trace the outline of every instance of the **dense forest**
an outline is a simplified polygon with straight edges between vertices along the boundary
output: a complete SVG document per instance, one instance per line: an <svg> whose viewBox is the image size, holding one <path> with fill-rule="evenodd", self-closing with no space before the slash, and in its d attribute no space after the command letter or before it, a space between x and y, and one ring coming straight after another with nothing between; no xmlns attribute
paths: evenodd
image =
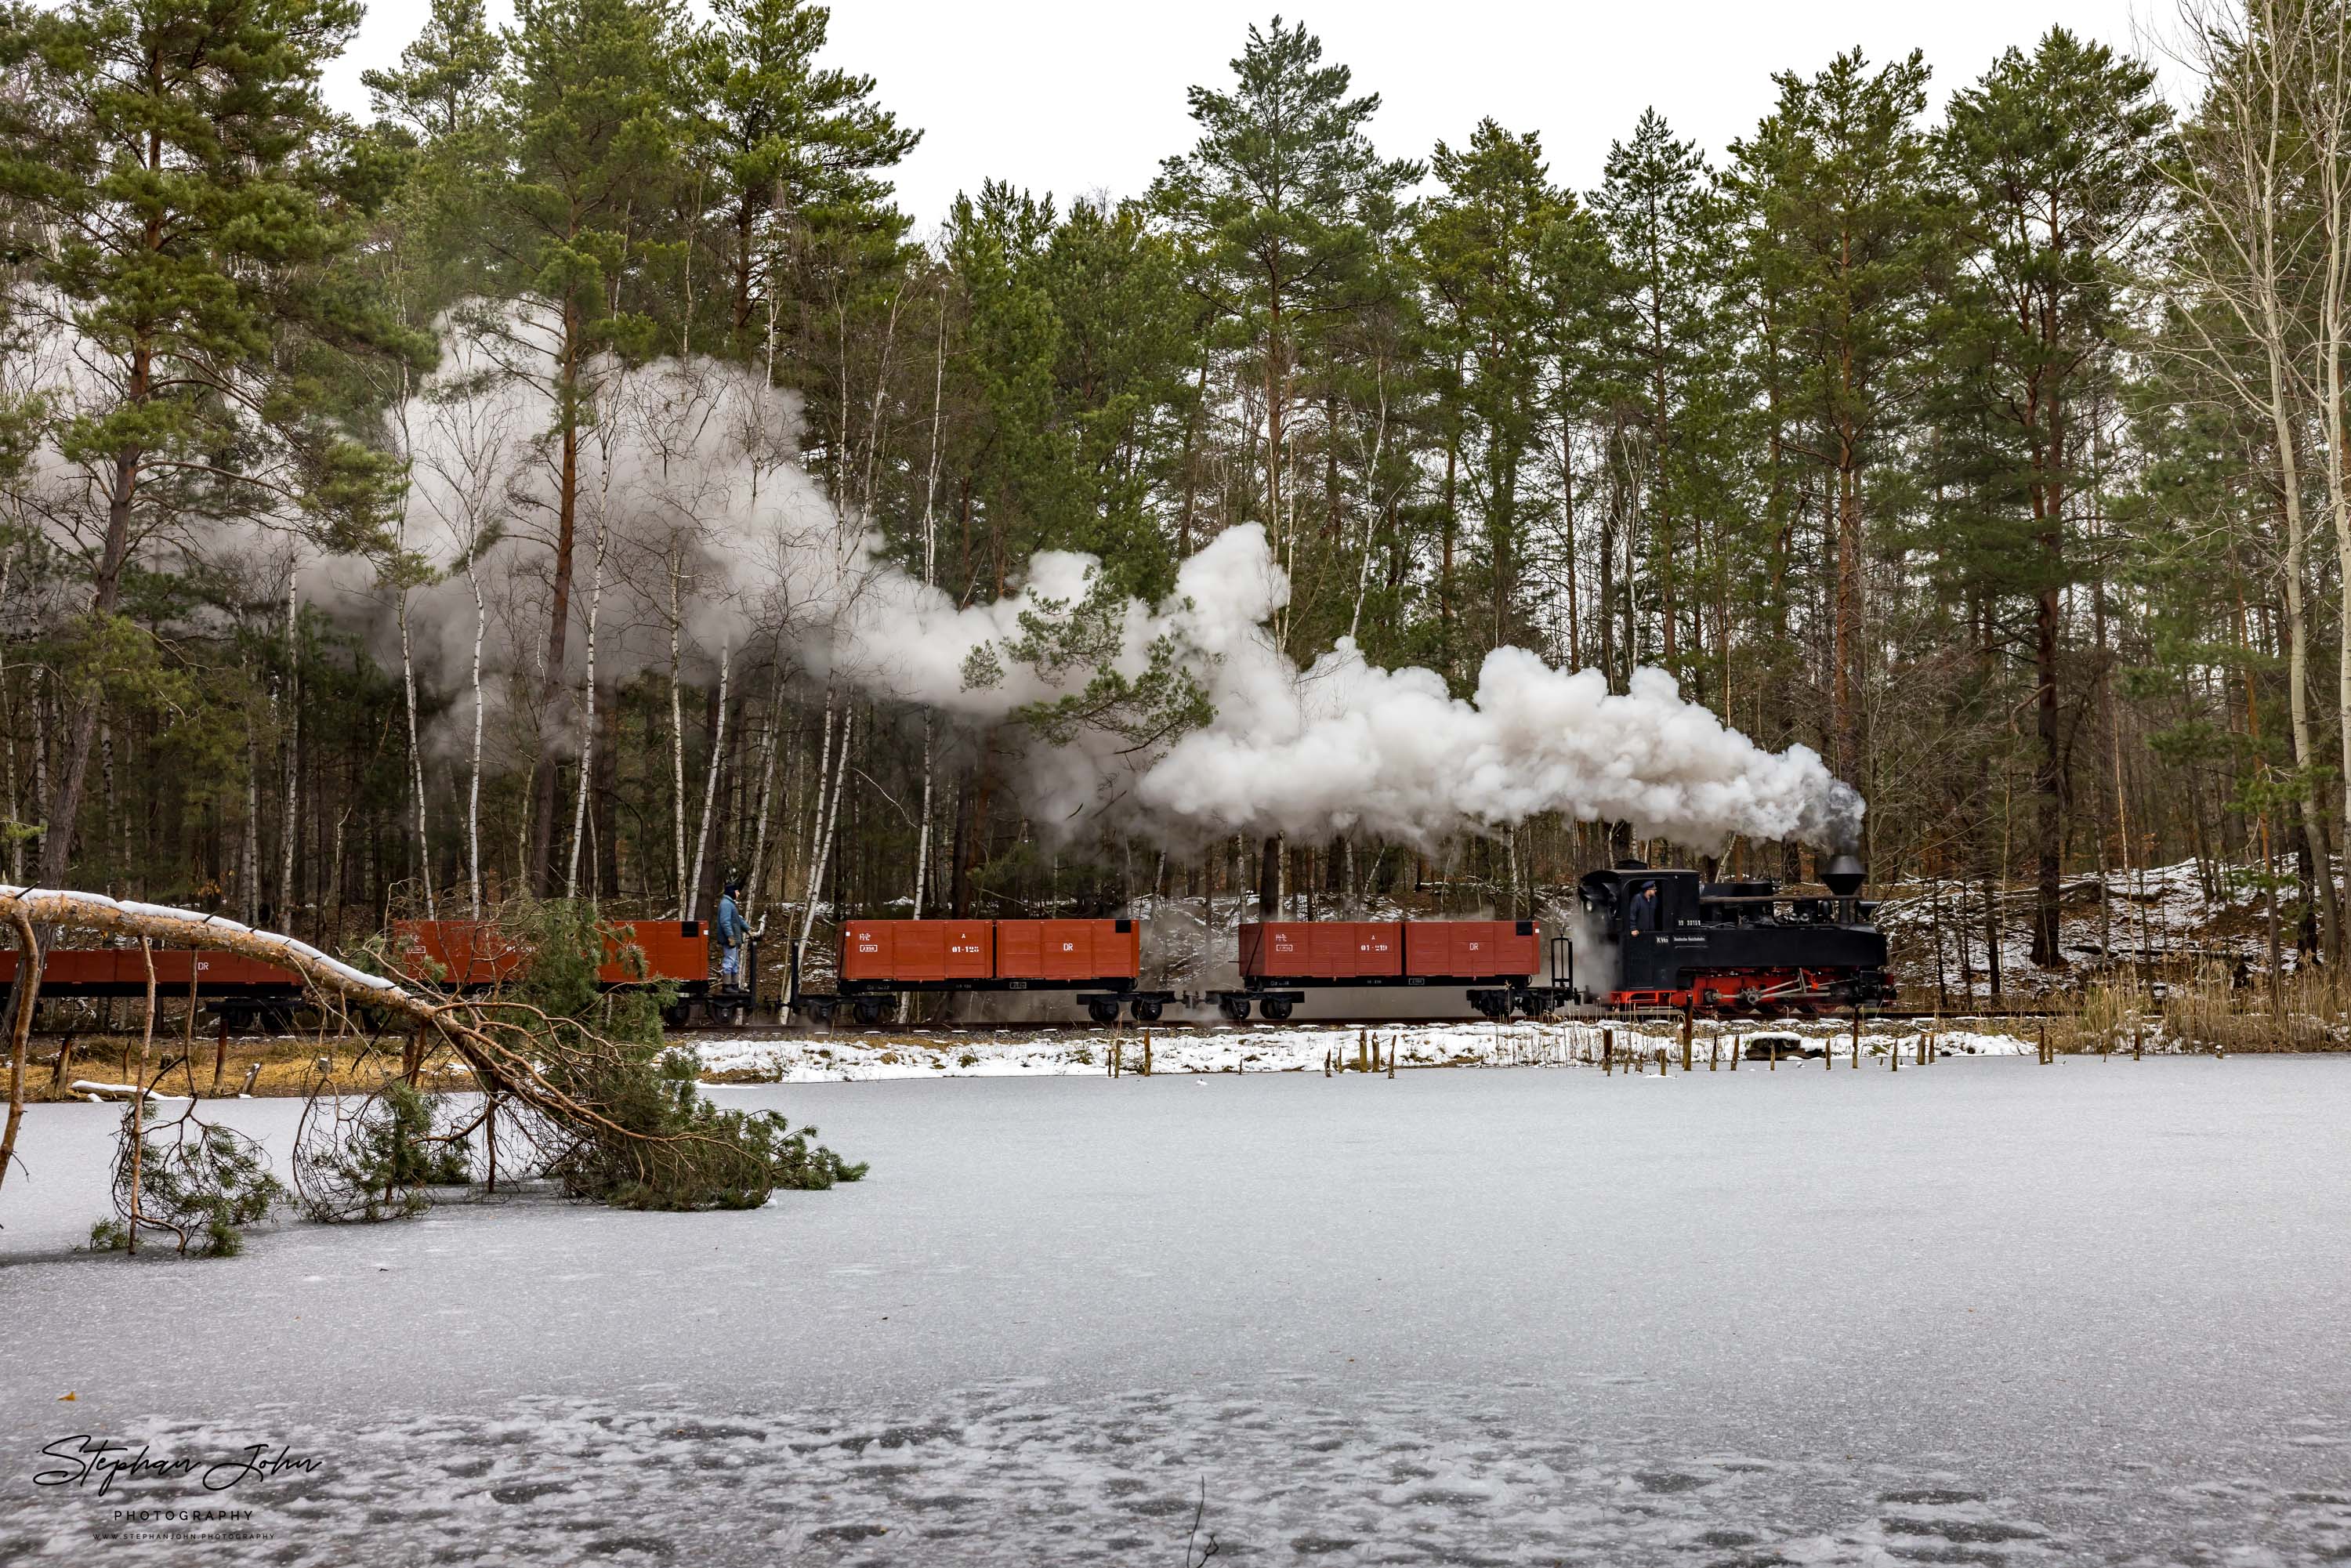
<svg viewBox="0 0 2351 1568"><path fill-rule="evenodd" d="M2324 958L2346 943L2335 864L2351 814L2351 18L2317 0L2250 0L2183 16L2165 66L2055 27L1937 101L1923 57L1793 62L1767 116L1714 162L1652 111L1611 145L1597 189L1563 189L1538 137L1484 120L1430 149L1382 146L1379 96L1294 21L1252 27L1147 189L1104 201L992 181L938 214L900 211L890 183L922 120L864 76L820 65L828 14L799 0L520 0L502 30L476 0L442 0L356 123L325 106L319 77L359 24L358 0L0 0L0 875L214 908L323 942L531 894L694 916L739 876L751 914L810 933L833 910L1104 912L1155 894L1332 911L1382 900L1519 909L1624 852L1794 877L1857 831L1877 883L1940 878L1973 930L2018 922L2052 968L2067 879L2194 860L2207 882L2268 893L2274 942ZM1471 779L1489 748L1557 761L1556 778ZM1867 802L1860 828L1819 818L1829 774ZM1329 721L1258 746L1287 701Z"/></svg>

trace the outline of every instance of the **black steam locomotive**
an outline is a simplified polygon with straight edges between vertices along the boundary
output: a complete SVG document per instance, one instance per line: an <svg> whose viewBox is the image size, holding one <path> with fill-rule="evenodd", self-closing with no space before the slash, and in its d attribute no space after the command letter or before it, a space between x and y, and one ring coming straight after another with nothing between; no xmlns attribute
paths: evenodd
<svg viewBox="0 0 2351 1568"><path fill-rule="evenodd" d="M1838 856L1823 874L1833 898L1782 895L1773 882L1704 883L1696 871L1655 869L1635 859L1585 874L1579 884L1583 909L1604 948L1599 967L1614 958L1614 977L1587 999L1615 1007L1658 1007L1784 1017L1894 998L1885 936L1870 923L1876 906L1857 899L1865 873L1853 856Z"/></svg>

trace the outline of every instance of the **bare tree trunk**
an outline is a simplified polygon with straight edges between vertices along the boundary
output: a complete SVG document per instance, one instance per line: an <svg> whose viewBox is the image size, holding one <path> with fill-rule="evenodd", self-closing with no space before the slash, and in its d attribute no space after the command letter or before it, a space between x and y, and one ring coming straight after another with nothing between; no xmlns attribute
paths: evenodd
<svg viewBox="0 0 2351 1568"><path fill-rule="evenodd" d="M409 748L419 870L428 919L437 919L437 905L427 824L427 804L423 760L421 750L416 684L410 613L410 591L404 581L399 591L397 613L407 735Z"/></svg>
<svg viewBox="0 0 2351 1568"><path fill-rule="evenodd" d="M752 859L747 884L744 915L747 924L754 921L756 907L764 892L765 858L769 829L776 757L783 718L781 705L783 683L782 669L779 662L768 706L761 745L762 767Z"/></svg>
<svg viewBox="0 0 2351 1568"><path fill-rule="evenodd" d="M45 948L27 914L20 904L10 909L20 954L12 998L14 1012L7 1109L5 1128L0 1128L0 1185L4 1185L12 1165L24 1108L25 1081L29 1053L29 1038L45 958Z"/></svg>
<svg viewBox="0 0 2351 1568"><path fill-rule="evenodd" d="M924 584L936 586L936 533L935 503L941 449L944 358L946 332L946 288L943 281L940 291L937 349L935 360L934 416L926 476L924 514ZM935 791L934 716L926 711L924 722L921 805L912 905L912 917L923 917L931 857Z"/></svg>
<svg viewBox="0 0 2351 1568"><path fill-rule="evenodd" d="M802 850L803 897L808 895L808 880L813 876L813 862L819 841L821 836L829 795L837 716L837 695L829 687L826 695L824 723L816 774L817 793Z"/></svg>
<svg viewBox="0 0 2351 1568"><path fill-rule="evenodd" d="M682 918L688 920L695 918L705 854L709 841L719 774L722 763L731 664L731 645L722 645L716 707L699 828L696 834L690 877L686 888Z"/></svg>
<svg viewBox="0 0 2351 1568"><path fill-rule="evenodd" d="M607 509L600 506L591 570L591 586L584 630L583 714L578 781L565 879L565 898L577 898L581 846L587 832L589 801L593 787L593 768L597 708L597 684L596 670L601 601L608 547ZM604 465L609 489L610 458L608 450Z"/></svg>
<svg viewBox="0 0 2351 1568"><path fill-rule="evenodd" d="M852 704L841 717L839 758L821 811L821 830L809 875L809 884L799 940L803 949L810 938L823 891L826 870L831 855L841 800L848 766L856 710Z"/></svg>
<svg viewBox="0 0 2351 1568"><path fill-rule="evenodd" d="M240 857L239 885L240 908L246 925L259 924L259 813L258 774L259 762L257 741L247 719L247 774L245 820Z"/></svg>
<svg viewBox="0 0 2351 1568"><path fill-rule="evenodd" d="M672 745L674 873L681 910L688 896L684 886L686 806L681 687L682 582L683 575L682 547L673 541L668 565L669 589L669 692Z"/></svg>
<svg viewBox="0 0 2351 1568"><path fill-rule="evenodd" d="M482 671L486 623L486 605L475 558L477 552L468 549L467 576L477 616L472 647L470 680L473 701L473 717L466 829L466 855L470 912L473 918L479 921L483 911L483 883L480 848L480 807L485 741L485 696Z"/></svg>
<svg viewBox="0 0 2351 1568"><path fill-rule="evenodd" d="M145 985L145 1005L136 1073L132 1080L133 1093L127 1112L131 1123L130 1193L126 1226L126 1255L135 1257L141 1213L141 1198L148 1083L147 1071L156 1016L157 987L151 938L141 936L141 943Z"/></svg>
<svg viewBox="0 0 2351 1568"><path fill-rule="evenodd" d="M565 298L556 406L562 412L557 478L557 532L546 660L538 698L539 747L535 776L528 877L532 893L543 897L552 889L558 768L549 725L563 687L570 612L580 478L580 410L588 400L580 395L580 363L584 350L584 331L577 300Z"/></svg>
<svg viewBox="0 0 2351 1568"><path fill-rule="evenodd" d="M295 883L296 847L299 837L298 817L301 706L298 629L298 566L289 559L287 585L285 633L287 662L287 725L282 748L285 789L281 819L280 872L278 882L278 925L291 927L297 901Z"/></svg>

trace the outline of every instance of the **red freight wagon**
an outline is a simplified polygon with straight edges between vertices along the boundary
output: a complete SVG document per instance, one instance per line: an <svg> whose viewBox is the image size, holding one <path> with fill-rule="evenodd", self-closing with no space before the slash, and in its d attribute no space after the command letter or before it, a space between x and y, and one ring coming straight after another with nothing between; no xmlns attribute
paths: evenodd
<svg viewBox="0 0 2351 1568"><path fill-rule="evenodd" d="M619 941L608 939L606 962L599 969L599 982L611 986L639 981L674 981L684 986L709 986L711 979L710 932L703 921L645 919L614 923L643 956L642 975L624 958Z"/></svg>
<svg viewBox="0 0 2351 1568"><path fill-rule="evenodd" d="M1239 973L1246 978L1348 979L1396 977L1404 973L1404 928L1396 923L1343 922L1269 922L1243 924L1239 928Z"/></svg>
<svg viewBox="0 0 2351 1568"><path fill-rule="evenodd" d="M445 920L402 920L392 923L394 955L402 967L417 976L458 988L488 987L511 977L522 967L524 950L506 938L493 924L475 920L453 919Z"/></svg>
<svg viewBox="0 0 2351 1568"><path fill-rule="evenodd" d="M429 960L443 984L471 988L508 980L522 965L525 950L491 924L472 919L394 919L392 931L400 945L400 959L423 974ZM702 985L710 979L710 941L697 919L622 919L612 924L620 936L604 940L604 962L594 973L601 985L634 985L642 980L675 980L683 985ZM644 956L644 974L624 957L622 943L632 943Z"/></svg>
<svg viewBox="0 0 2351 1568"><path fill-rule="evenodd" d="M1010 920L996 922L996 977L1000 980L1084 985L1122 979L1131 985L1139 976L1139 935L1133 920Z"/></svg>
<svg viewBox="0 0 2351 1568"><path fill-rule="evenodd" d="M196 998L217 1012L224 1032L266 1019L277 1028L290 1027L295 1011L305 1002L305 984L295 971L228 952L157 946L152 951L158 998L177 1003L189 998L193 977ZM149 973L139 948L51 949L43 965L38 1003L108 998L144 998ZM19 954L13 950L0 954L0 995L14 988L18 973Z"/></svg>
<svg viewBox="0 0 2351 1568"><path fill-rule="evenodd" d="M428 959L443 983L463 988L487 988L512 977L524 963L525 951L490 923L454 919L434 921L404 920L393 923L399 957L418 973L425 973ZM612 923L618 936L608 937L605 960L598 971L599 982L609 987L669 980L688 988L706 988L710 978L709 940L704 922L645 919ZM623 954L623 943L634 946L643 956L642 972Z"/></svg>
<svg viewBox="0 0 2351 1568"><path fill-rule="evenodd" d="M1240 989L1206 993L1229 1019L1242 1020L1255 1009L1270 1020L1285 1020L1311 988L1461 986L1470 1005L1490 1018L1537 1012L1573 998L1567 986L1532 983L1542 964L1543 940L1534 921L1416 921L1400 923L1274 922L1243 924L1239 928Z"/></svg>
<svg viewBox="0 0 2351 1568"><path fill-rule="evenodd" d="M1418 977L1479 979L1532 976L1541 967L1540 939L1533 921L1427 921L1408 923L1404 928L1405 973Z"/></svg>
<svg viewBox="0 0 2351 1568"><path fill-rule="evenodd" d="M157 947L153 951L154 976L159 992L167 997L185 997L193 973L200 997L268 995L299 996L302 982L295 972L242 956L217 951ZM55 949L47 954L42 971L42 993L45 998L144 996L148 973L139 949L133 948ZM0 954L0 984L14 985L20 956L14 950Z"/></svg>
<svg viewBox="0 0 2351 1568"><path fill-rule="evenodd" d="M927 984L954 980L984 981L994 978L995 943L993 923L987 920L853 920L842 925L839 977L845 981L894 981Z"/></svg>
<svg viewBox="0 0 2351 1568"><path fill-rule="evenodd" d="M832 993L800 992L794 946L794 1006L826 1022L841 1003L848 1001L859 1024L872 1025L883 1019L900 992L1065 990L1083 993L1077 998L1097 1022L1114 1021L1124 1005L1141 1021L1156 1020L1174 992L1140 990L1140 931L1130 919L971 920L849 920L841 926L840 965Z"/></svg>

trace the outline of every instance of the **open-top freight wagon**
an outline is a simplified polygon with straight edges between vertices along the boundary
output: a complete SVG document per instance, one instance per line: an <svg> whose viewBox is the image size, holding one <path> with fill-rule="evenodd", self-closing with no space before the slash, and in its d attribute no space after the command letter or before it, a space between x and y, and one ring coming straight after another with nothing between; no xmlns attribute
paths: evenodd
<svg viewBox="0 0 2351 1568"><path fill-rule="evenodd" d="M1544 967L1546 943L1535 921L1428 920L1389 922L1266 922L1243 924L1238 932L1240 988L1207 994L1228 1019L1245 1020L1254 1008L1270 1020L1285 1020L1311 990L1343 988L1461 988L1472 1008L1489 1018L1542 1012L1574 998L1559 974L1567 939L1557 936L1550 939L1550 982L1536 983Z"/></svg>
<svg viewBox="0 0 2351 1568"><path fill-rule="evenodd" d="M640 919L610 922L597 980L606 989L664 984L675 987L676 998L667 1011L670 1021L683 1024L697 1008L714 1019L726 1014L738 1019L756 1008L758 936L751 936L743 968L749 989L727 991L712 974L709 925L700 920ZM471 994L489 990L517 977L528 958L528 950L491 922L460 919L394 921L392 929L394 956L407 971Z"/></svg>
<svg viewBox="0 0 2351 1568"><path fill-rule="evenodd" d="M799 986L797 949L793 958L793 1006L817 1021L829 1023L844 1004L859 1024L872 1026L888 1016L899 993L1071 991L1096 1022L1114 1022L1124 1006L1138 1021L1155 1021L1175 993L1141 989L1140 929L1136 921L1122 918L1010 920L852 919L841 927L835 988L831 993L802 993Z"/></svg>
<svg viewBox="0 0 2351 1568"><path fill-rule="evenodd" d="M177 1003L192 998L214 1010L225 1029L243 1030L259 1025L286 1029L304 998L304 984L294 971L230 952L161 947L152 949L154 981L159 999ZM43 1002L145 998L149 977L147 962L138 946L90 948L52 948L42 964L39 997ZM13 949L0 954L0 996L14 989L21 955Z"/></svg>
<svg viewBox="0 0 2351 1568"><path fill-rule="evenodd" d="M712 973L708 925L702 921L647 920L612 922L597 981L607 989L670 984L677 993L667 1012L669 1022L684 1023L697 1010L709 1018L742 1021L758 1004L755 990L727 990ZM299 975L277 966L222 951L156 947L152 952L158 998L176 1004L192 999L218 1017L224 1030L288 1030L310 999ZM516 977L528 959L528 950L487 920L395 920L392 928L394 962L409 975L477 995ZM60 948L51 949L43 963L40 999L43 1003L144 998L147 969L138 947ZM14 949L0 953L0 997L14 988L20 957ZM757 936L753 937L744 971L756 988Z"/></svg>

